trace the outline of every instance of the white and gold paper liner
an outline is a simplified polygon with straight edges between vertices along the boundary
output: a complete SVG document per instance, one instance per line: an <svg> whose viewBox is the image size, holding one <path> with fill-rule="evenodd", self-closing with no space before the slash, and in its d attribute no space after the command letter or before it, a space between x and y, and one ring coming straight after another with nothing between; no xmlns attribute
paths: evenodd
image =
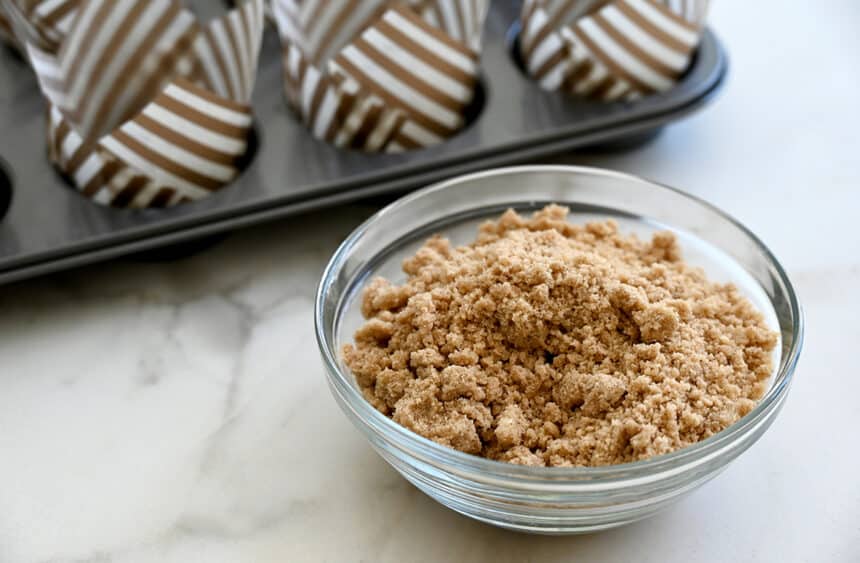
<svg viewBox="0 0 860 563"><path fill-rule="evenodd" d="M24 54L26 43L31 43L45 51L55 53L69 32L81 0L0 0L0 38Z"/></svg>
<svg viewBox="0 0 860 563"><path fill-rule="evenodd" d="M264 24L262 0L246 0L238 8L204 26L177 0L120 1L114 0L81 0L79 13L55 56L29 43L27 52L49 105L48 140L50 158L82 194L101 204L117 207L166 207L203 198L229 184L238 174L240 162L245 157L252 128L251 99Z"/></svg>
<svg viewBox="0 0 860 563"><path fill-rule="evenodd" d="M699 43L706 17L709 0L525 0L521 19L520 52L526 70L544 89L565 91L576 96L604 101L631 100L671 89L686 70Z"/></svg>
<svg viewBox="0 0 860 563"><path fill-rule="evenodd" d="M340 147L375 152L395 152L426 147L440 143L457 133L466 123L466 112L475 97L479 82L479 54L482 28L488 5L488 0L420 0L407 3L381 0L273 0L273 8L284 51L285 89L289 102L314 136Z"/></svg>

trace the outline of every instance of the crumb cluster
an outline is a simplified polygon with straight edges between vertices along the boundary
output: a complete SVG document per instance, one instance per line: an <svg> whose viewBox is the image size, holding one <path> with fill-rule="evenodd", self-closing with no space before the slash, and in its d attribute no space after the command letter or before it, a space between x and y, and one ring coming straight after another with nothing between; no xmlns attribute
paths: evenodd
<svg viewBox="0 0 860 563"><path fill-rule="evenodd" d="M648 242L620 234L614 221L574 225L566 221L567 209L552 205L527 218L509 210L499 220L482 225L475 243L455 248L444 238L434 237L402 265L409 279L401 286L376 277L363 292L362 312L367 320L342 353L368 401L399 424L438 443L487 458L534 466L599 466L640 460L688 446L724 429L750 411L766 389L772 370L772 351L779 340L756 309L734 286L709 282L701 270L684 263L674 234L660 231Z"/></svg>

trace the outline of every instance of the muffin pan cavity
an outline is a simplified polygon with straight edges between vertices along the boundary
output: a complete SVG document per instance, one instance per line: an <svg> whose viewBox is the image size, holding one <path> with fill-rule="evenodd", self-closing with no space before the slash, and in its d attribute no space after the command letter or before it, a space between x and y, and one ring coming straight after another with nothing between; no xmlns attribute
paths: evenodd
<svg viewBox="0 0 860 563"><path fill-rule="evenodd" d="M0 159L0 222L6 214L10 206L12 198L12 180L6 169L5 163Z"/></svg>

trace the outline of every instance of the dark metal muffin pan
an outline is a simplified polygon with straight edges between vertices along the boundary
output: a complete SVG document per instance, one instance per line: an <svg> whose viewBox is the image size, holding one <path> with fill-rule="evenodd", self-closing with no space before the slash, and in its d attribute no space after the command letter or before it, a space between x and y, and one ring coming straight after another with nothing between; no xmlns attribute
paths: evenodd
<svg viewBox="0 0 860 563"><path fill-rule="evenodd" d="M186 242L252 224L378 194L405 191L458 174L488 167L519 163L566 150L639 138L701 107L720 87L728 70L726 56L716 37L707 30L689 72L672 91L630 103L602 104L576 100L562 94L545 92L520 71L510 49L515 37L519 2L493 2L487 19L482 56L485 101L481 110L469 127L448 142L429 149L395 155L375 155L339 149L313 138L289 110L283 97L279 41L270 28L264 41L254 102L259 144L254 158L237 181L207 199L168 210L121 210L99 206L72 190L56 172L46 157L45 110L35 78L23 61L8 50L0 50L0 213L4 212L6 198L11 194L11 204L0 219L0 284L106 259Z"/></svg>

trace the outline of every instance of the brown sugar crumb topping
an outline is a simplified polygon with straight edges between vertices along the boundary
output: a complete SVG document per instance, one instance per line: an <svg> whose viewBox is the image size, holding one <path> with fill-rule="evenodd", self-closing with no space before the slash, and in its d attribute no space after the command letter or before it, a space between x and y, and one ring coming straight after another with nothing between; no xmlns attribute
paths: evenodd
<svg viewBox="0 0 860 563"><path fill-rule="evenodd" d="M710 283L701 270L685 264L674 234L660 231L648 242L620 234L614 221L574 225L566 222L567 208L551 205L527 219L510 210L496 221L482 225L475 243L454 249L447 240L436 235L402 265L409 279L401 286L377 277L364 290L361 310L367 321L355 334L355 343L344 348L343 356L368 401L399 424L442 445L487 458L536 466L599 466L639 460L685 447L723 430L749 412L766 390L778 335L767 327L763 317L733 285Z"/></svg>

